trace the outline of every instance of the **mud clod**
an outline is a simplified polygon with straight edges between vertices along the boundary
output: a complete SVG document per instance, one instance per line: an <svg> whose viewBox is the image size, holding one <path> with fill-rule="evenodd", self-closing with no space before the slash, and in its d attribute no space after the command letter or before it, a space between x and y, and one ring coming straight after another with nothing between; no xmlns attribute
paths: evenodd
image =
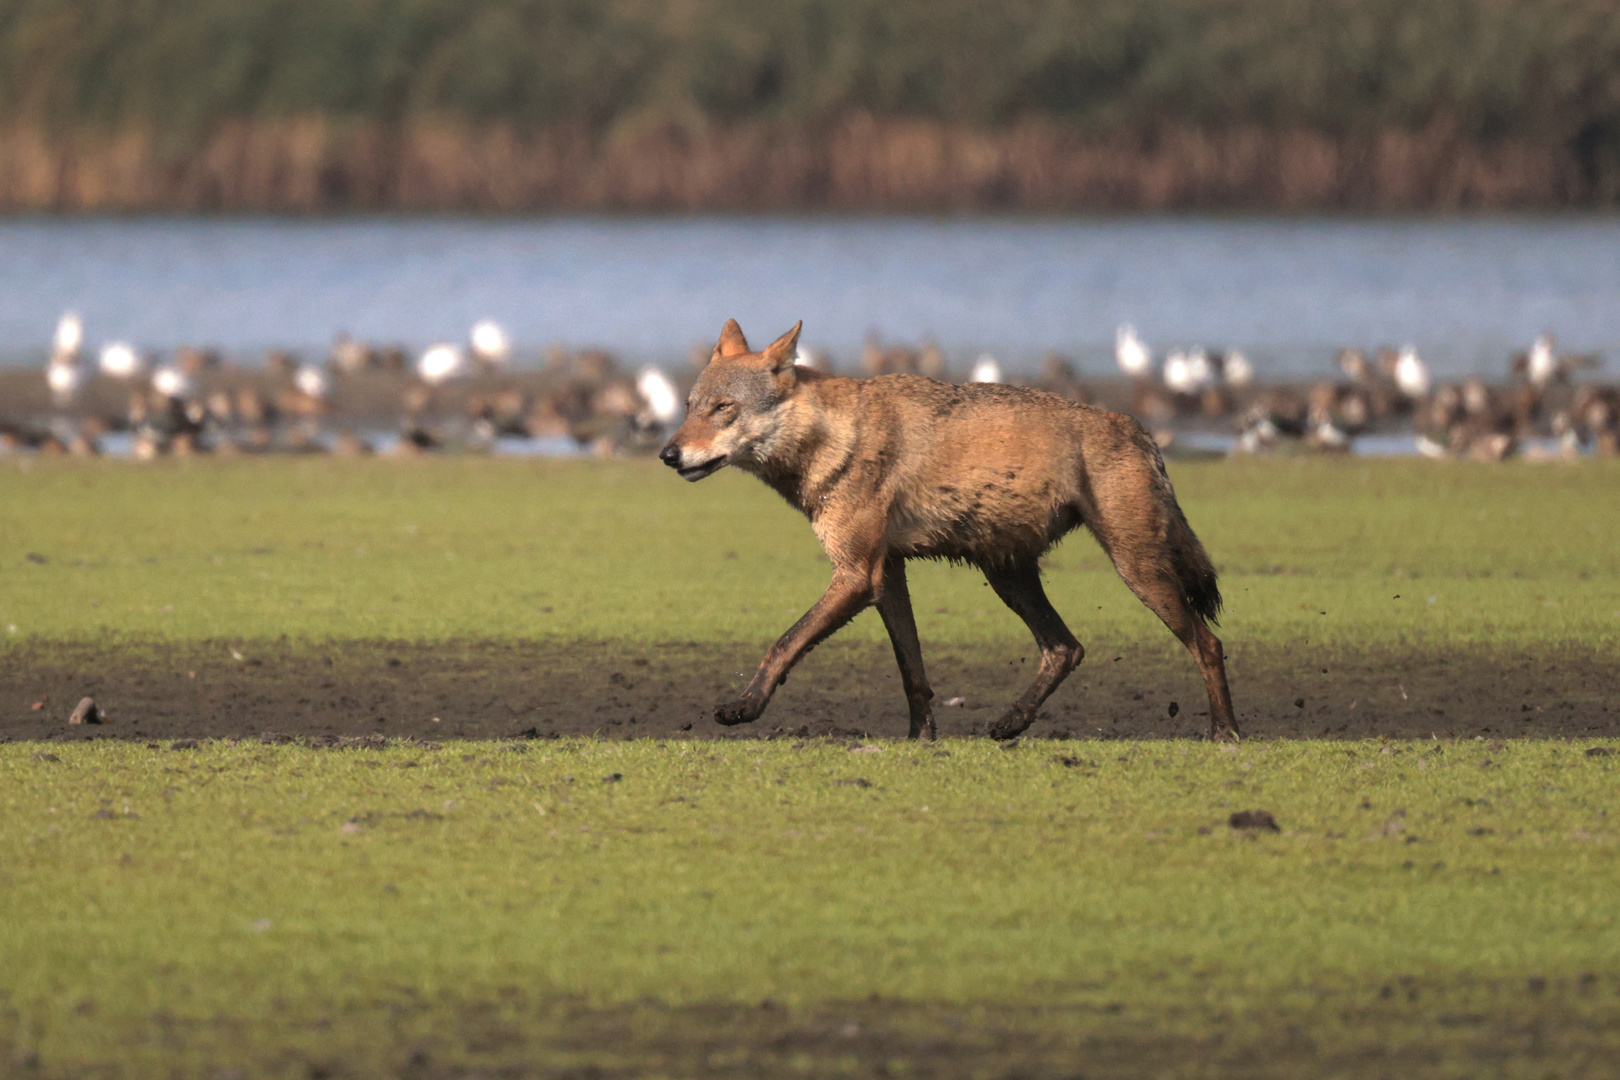
<svg viewBox="0 0 1620 1080"><path fill-rule="evenodd" d="M1167 712L1168 716L1173 719L1179 714L1180 706L1177 701L1171 701L1168 705Z"/></svg>
<svg viewBox="0 0 1620 1080"><path fill-rule="evenodd" d="M68 724L72 725L93 724L104 724L104 716L92 697L87 697L82 698L68 719Z"/></svg>
<svg viewBox="0 0 1620 1080"><path fill-rule="evenodd" d="M1271 812L1264 810L1259 809L1234 812L1229 819L1229 826L1236 830L1264 830L1274 832L1281 832L1280 827Z"/></svg>

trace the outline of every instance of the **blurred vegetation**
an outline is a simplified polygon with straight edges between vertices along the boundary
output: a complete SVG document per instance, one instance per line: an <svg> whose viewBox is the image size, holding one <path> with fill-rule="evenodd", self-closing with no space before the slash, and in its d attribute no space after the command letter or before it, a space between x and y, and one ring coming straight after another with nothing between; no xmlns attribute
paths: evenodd
<svg viewBox="0 0 1620 1080"><path fill-rule="evenodd" d="M1525 139L1568 155L1586 199L1612 202L1620 193L1620 11L1604 0L1013 0L992 5L963 0L360 0L0 0L0 123L64 132L141 130L174 149L200 145L224 122L308 117L386 125L445 120L525 131L575 129L593 136L633 134L655 127L698 132L748 123L811 132L854 116L929 120L984 130L1036 119L1092 136L1124 132L1149 140L1161 128L1306 130L1337 138L1437 129L1477 143Z"/></svg>

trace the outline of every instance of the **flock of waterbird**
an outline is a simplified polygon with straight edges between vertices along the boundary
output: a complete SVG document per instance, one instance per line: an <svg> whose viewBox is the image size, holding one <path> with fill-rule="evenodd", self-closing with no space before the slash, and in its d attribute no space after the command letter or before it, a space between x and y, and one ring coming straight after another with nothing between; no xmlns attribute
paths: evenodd
<svg viewBox="0 0 1620 1080"><path fill-rule="evenodd" d="M127 434L132 455L140 459L203 451L398 452L486 448L502 437L548 439L605 454L651 449L681 419L684 378L650 365L630 375L608 353L552 351L540 371L518 371L510 334L488 318L473 325L465 343L437 342L412 358L398 346L375 346L340 334L322 364L275 352L262 369L237 368L211 350L180 348L159 362L123 340L108 342L87 362L83 321L70 312L58 324L44 372L53 412L41 422L0 416L0 448L96 453L108 435ZM1506 383L1436 382L1414 347L1340 350L1338 377L1304 385L1257 383L1255 367L1240 351L1170 348L1160 362L1132 325L1121 325L1115 335L1115 357L1121 378L1083 381L1071 360L1051 354L1032 384L1071 399L1127 409L1148 425L1167 449L1189 428L1230 435L1233 453L1349 451L1360 436L1376 433L1408 433L1417 452L1432 457L1499 461L1525 452L1565 457L1620 454L1620 390L1573 378L1599 364L1595 356L1560 354L1549 334L1509 361ZM903 372L948 379L947 359L938 345L885 345L872 338L859 355L859 369L866 377ZM1001 361L986 353L972 363L967 382L1006 382ZM826 355L803 348L798 363L829 368Z"/></svg>

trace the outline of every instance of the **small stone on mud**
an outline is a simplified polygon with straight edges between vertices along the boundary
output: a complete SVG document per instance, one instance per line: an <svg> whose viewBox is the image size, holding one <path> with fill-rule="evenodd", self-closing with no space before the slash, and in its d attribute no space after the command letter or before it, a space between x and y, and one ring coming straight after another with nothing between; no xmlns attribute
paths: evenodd
<svg viewBox="0 0 1620 1080"><path fill-rule="evenodd" d="M1180 710L1179 702L1171 701L1168 705L1167 712L1169 717L1173 719L1177 716Z"/></svg>
<svg viewBox="0 0 1620 1080"><path fill-rule="evenodd" d="M104 718L93 698L87 696L80 701L68 719L68 724L72 725L91 724L100 724L104 722Z"/></svg>
<svg viewBox="0 0 1620 1080"><path fill-rule="evenodd" d="M39 711L43 709L50 699L48 695L33 703L30 707L32 711Z"/></svg>
<svg viewBox="0 0 1620 1080"><path fill-rule="evenodd" d="M1305 699L1301 697L1295 699L1294 704L1296 708L1303 708L1305 704Z"/></svg>
<svg viewBox="0 0 1620 1080"><path fill-rule="evenodd" d="M1247 810L1235 812L1229 817L1229 824L1231 828L1239 830L1261 829L1280 833L1280 828L1273 815L1267 810Z"/></svg>
<svg viewBox="0 0 1620 1080"><path fill-rule="evenodd" d="M681 725L680 730L684 731L688 731L692 730L693 726L692 722L688 722Z"/></svg>

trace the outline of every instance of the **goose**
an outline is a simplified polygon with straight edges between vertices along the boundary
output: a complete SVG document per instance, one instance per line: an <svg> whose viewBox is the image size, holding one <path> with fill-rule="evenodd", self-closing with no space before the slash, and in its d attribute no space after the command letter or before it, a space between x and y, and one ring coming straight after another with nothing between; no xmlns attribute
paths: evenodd
<svg viewBox="0 0 1620 1080"><path fill-rule="evenodd" d="M1414 346L1409 344L1402 347L1397 358L1394 369L1394 376L1397 386L1404 395L1414 399L1426 396L1430 387L1430 376L1426 366L1419 357Z"/></svg>
<svg viewBox="0 0 1620 1080"><path fill-rule="evenodd" d="M675 422L681 414L680 396L675 385L666 374L656 367L648 366L641 371L636 382L636 391L646 404L648 416L659 425L667 426Z"/></svg>
<svg viewBox="0 0 1620 1080"><path fill-rule="evenodd" d="M475 358L482 363L489 366L498 366L507 364L510 360L512 352L510 337L502 326L490 319L482 319L473 326L470 333L471 350Z"/></svg>
<svg viewBox="0 0 1620 1080"><path fill-rule="evenodd" d="M99 356L99 366L102 373L113 378L129 379L139 376L144 368L144 363L139 353L127 342L117 341L102 346Z"/></svg>
<svg viewBox="0 0 1620 1080"><path fill-rule="evenodd" d="M436 385L449 380L461 377L467 374L467 361L464 352L457 346L440 342L432 346L423 353L418 362L418 374L422 381L430 385Z"/></svg>
<svg viewBox="0 0 1620 1080"><path fill-rule="evenodd" d="M974 383L1000 383L1004 380L1001 365L992 355L985 353L980 356L975 363L970 373L969 382Z"/></svg>
<svg viewBox="0 0 1620 1080"><path fill-rule="evenodd" d="M1121 370L1132 379L1144 378L1148 373L1152 362L1152 354L1140 340L1134 327L1129 324L1121 324L1116 331L1116 360Z"/></svg>

